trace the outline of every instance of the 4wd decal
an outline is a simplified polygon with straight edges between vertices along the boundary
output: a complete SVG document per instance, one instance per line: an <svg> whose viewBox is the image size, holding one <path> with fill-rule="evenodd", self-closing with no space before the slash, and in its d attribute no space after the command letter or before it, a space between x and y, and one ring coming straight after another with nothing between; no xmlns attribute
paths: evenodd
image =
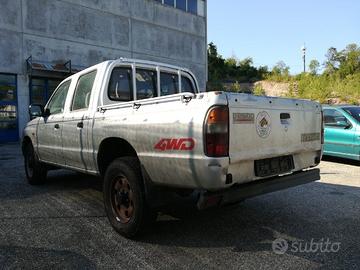
<svg viewBox="0 0 360 270"><path fill-rule="evenodd" d="M166 139L161 139L155 146L154 148L157 150L163 151L170 150L174 150L189 151L194 149L195 145L195 140L191 138L178 138L180 139L172 138L164 138Z"/></svg>

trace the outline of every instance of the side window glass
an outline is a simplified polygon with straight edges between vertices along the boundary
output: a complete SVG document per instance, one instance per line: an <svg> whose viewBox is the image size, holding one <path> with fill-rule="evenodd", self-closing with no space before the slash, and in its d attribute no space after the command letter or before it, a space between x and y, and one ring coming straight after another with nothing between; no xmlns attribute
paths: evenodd
<svg viewBox="0 0 360 270"><path fill-rule="evenodd" d="M332 127L343 127L350 124L350 123L346 117L341 113L335 110L329 109L325 109L324 112L324 122L325 126Z"/></svg>
<svg viewBox="0 0 360 270"><path fill-rule="evenodd" d="M68 81L59 86L55 93L52 97L47 106L47 109L49 109L51 114L54 114L63 113L64 109L64 107L67 95L71 82L72 81Z"/></svg>
<svg viewBox="0 0 360 270"><path fill-rule="evenodd" d="M188 77L182 76L181 75L182 91L183 92L190 92L195 94L195 91L193 85L191 81Z"/></svg>
<svg viewBox="0 0 360 270"><path fill-rule="evenodd" d="M136 78L137 98L138 100L150 98L157 97L157 75L156 71L143 69L137 69L136 72Z"/></svg>
<svg viewBox="0 0 360 270"><path fill-rule="evenodd" d="M81 76L78 81L75 91L72 103L71 110L73 111L77 110L86 109L89 107L90 97L97 71L96 70Z"/></svg>
<svg viewBox="0 0 360 270"><path fill-rule="evenodd" d="M108 89L108 96L110 100L117 101L129 101L133 100L132 74L132 69L127 67L119 67L113 69L111 76Z"/></svg>
<svg viewBox="0 0 360 270"><path fill-rule="evenodd" d="M160 88L161 96L163 96L175 94L179 93L178 86L178 75L176 74L167 73L161 72L160 75Z"/></svg>

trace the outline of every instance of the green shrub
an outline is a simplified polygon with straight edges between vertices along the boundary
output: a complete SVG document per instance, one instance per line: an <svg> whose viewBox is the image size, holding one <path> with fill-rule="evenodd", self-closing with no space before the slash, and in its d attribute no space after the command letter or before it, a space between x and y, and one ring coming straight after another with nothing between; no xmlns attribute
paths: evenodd
<svg viewBox="0 0 360 270"><path fill-rule="evenodd" d="M265 91L260 84L256 84L254 88L253 93L255 95L262 96L260 95L265 95Z"/></svg>

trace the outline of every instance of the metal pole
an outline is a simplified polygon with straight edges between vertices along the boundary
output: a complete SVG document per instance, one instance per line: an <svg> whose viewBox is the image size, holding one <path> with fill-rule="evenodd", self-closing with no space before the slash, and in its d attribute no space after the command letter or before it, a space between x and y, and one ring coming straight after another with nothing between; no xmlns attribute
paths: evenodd
<svg viewBox="0 0 360 270"><path fill-rule="evenodd" d="M306 55L304 50L303 61L304 74L306 71Z"/></svg>
<svg viewBox="0 0 360 270"><path fill-rule="evenodd" d="M303 71L305 74L306 70L306 50L305 43L301 49L303 54L302 56L303 58Z"/></svg>

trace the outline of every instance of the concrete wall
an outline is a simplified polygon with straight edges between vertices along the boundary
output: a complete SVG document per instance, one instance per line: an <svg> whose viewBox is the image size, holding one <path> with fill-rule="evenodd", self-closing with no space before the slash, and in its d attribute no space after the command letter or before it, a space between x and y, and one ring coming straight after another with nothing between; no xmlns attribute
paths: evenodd
<svg viewBox="0 0 360 270"><path fill-rule="evenodd" d="M25 61L31 54L34 59L45 61L57 61L72 60L73 65L89 66L108 59L113 59L121 57L130 57L164 62L190 68L197 75L201 88L205 88L207 68L206 57L206 18L190 14L174 8L162 5L152 0L109 0L105 1L93 0L2 0L0 6L0 72L19 74L18 79L19 120L22 129L27 120L27 106L29 102L29 92Z"/></svg>

